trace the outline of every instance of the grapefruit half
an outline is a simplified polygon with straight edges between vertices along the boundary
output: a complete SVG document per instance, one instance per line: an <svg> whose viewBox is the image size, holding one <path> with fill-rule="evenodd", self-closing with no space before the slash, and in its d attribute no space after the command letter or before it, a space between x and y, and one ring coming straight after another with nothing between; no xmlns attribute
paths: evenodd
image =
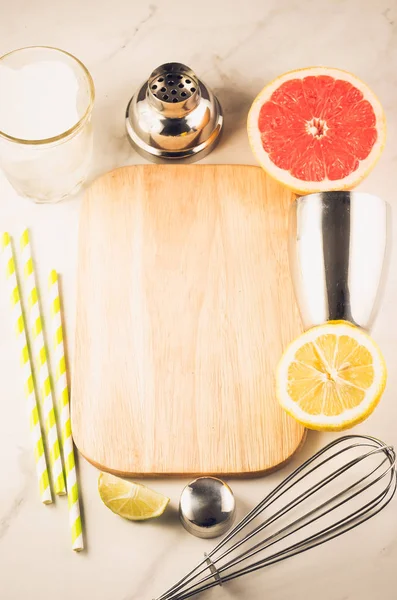
<svg viewBox="0 0 397 600"><path fill-rule="evenodd" d="M248 133L252 149L262 167L273 177L299 194L331 190L352 189L370 172L383 150L386 136L386 125L384 113L380 102L368 86L353 75L342 70L324 67L312 67L286 73L265 86L253 103L248 116Z"/></svg>

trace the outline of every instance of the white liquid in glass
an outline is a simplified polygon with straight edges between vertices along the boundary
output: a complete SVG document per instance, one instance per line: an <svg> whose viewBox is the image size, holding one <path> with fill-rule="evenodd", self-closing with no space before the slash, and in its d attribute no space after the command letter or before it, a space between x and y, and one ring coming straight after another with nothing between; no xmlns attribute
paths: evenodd
<svg viewBox="0 0 397 600"><path fill-rule="evenodd" d="M0 164L10 182L18 192L41 202L58 200L76 191L86 178L92 154L92 129L90 121L93 92L84 67L75 59L62 51L48 48L27 48L8 55L13 59L17 54L30 52L28 57L16 64L7 64L7 56L0 60L0 130L4 135L0 136Z"/></svg>

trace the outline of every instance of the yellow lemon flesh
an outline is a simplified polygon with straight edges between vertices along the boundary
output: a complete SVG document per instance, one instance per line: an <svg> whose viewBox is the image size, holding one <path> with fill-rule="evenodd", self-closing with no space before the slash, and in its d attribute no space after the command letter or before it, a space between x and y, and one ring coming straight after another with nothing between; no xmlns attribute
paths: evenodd
<svg viewBox="0 0 397 600"><path fill-rule="evenodd" d="M122 517L129 520L138 521L149 519L160 516L164 511L170 500L165 496L152 490L144 485L128 481L118 477L105 473L101 473L98 480L98 490L101 498L105 505L112 511Z"/></svg>
<svg viewBox="0 0 397 600"><path fill-rule="evenodd" d="M307 427L313 429L334 431L346 429L366 419L372 412L378 403L385 388L387 375L385 362L382 353L371 337L359 328L344 322L330 322L309 330L292 342L283 355L278 365L277 378L277 394L279 402L290 415Z"/></svg>

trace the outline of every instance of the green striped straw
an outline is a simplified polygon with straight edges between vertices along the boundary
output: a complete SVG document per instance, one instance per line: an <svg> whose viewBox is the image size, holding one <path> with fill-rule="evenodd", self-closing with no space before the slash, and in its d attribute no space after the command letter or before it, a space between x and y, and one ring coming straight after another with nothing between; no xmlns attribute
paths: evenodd
<svg viewBox="0 0 397 600"><path fill-rule="evenodd" d="M26 229L21 236L20 243L23 264L24 278L28 302L28 319L30 327L33 351L36 365L40 396L42 401L42 410L51 470L55 493L59 495L65 494L66 490L59 444L49 371L46 347L43 331L43 323L38 298L39 294L37 288L28 230Z"/></svg>
<svg viewBox="0 0 397 600"><path fill-rule="evenodd" d="M10 237L7 232L2 235L1 243L3 255L5 260L6 274L10 289L10 296L16 333L19 347L21 363L24 375L24 386L29 410L30 428L34 446L34 452L41 499L43 503L48 504L52 503L52 497L42 436L36 395L34 386L32 365L27 340L25 322L22 309L20 292L16 272L15 262Z"/></svg>
<svg viewBox="0 0 397 600"><path fill-rule="evenodd" d="M49 277L49 283L54 356L55 360L55 393L61 424L61 435L64 460L67 482L69 513L69 520L71 531L73 550L80 551L84 549L84 544L79 499L79 495L70 417L69 395L64 346L61 307L57 272L52 270Z"/></svg>

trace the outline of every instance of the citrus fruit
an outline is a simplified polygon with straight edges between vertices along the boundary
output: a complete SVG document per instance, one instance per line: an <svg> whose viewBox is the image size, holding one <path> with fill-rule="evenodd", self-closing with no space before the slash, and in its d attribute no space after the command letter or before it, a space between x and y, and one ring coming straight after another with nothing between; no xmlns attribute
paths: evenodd
<svg viewBox="0 0 397 600"><path fill-rule="evenodd" d="M386 385L386 366L381 351L369 335L357 327L344 322L330 322L307 331L290 344L279 362L277 374L277 390L278 400L286 411L297 420L309 428L323 430L341 430L352 426L368 417L373 411L380 399Z"/></svg>
<svg viewBox="0 0 397 600"><path fill-rule="evenodd" d="M323 67L313 67L286 73L267 85L259 94L253 103L248 116L248 133L252 149L263 168L277 180L300 194L322 191L350 189L357 185L374 166L384 147L386 135L386 126L384 112L379 101L367 85L350 73L338 69Z"/></svg>
<svg viewBox="0 0 397 600"><path fill-rule="evenodd" d="M132 521L144 520L160 516L163 513L169 502L169 498L141 484L127 481L121 478L105 473L101 473L98 480L98 490L103 503L112 511L122 517Z"/></svg>

